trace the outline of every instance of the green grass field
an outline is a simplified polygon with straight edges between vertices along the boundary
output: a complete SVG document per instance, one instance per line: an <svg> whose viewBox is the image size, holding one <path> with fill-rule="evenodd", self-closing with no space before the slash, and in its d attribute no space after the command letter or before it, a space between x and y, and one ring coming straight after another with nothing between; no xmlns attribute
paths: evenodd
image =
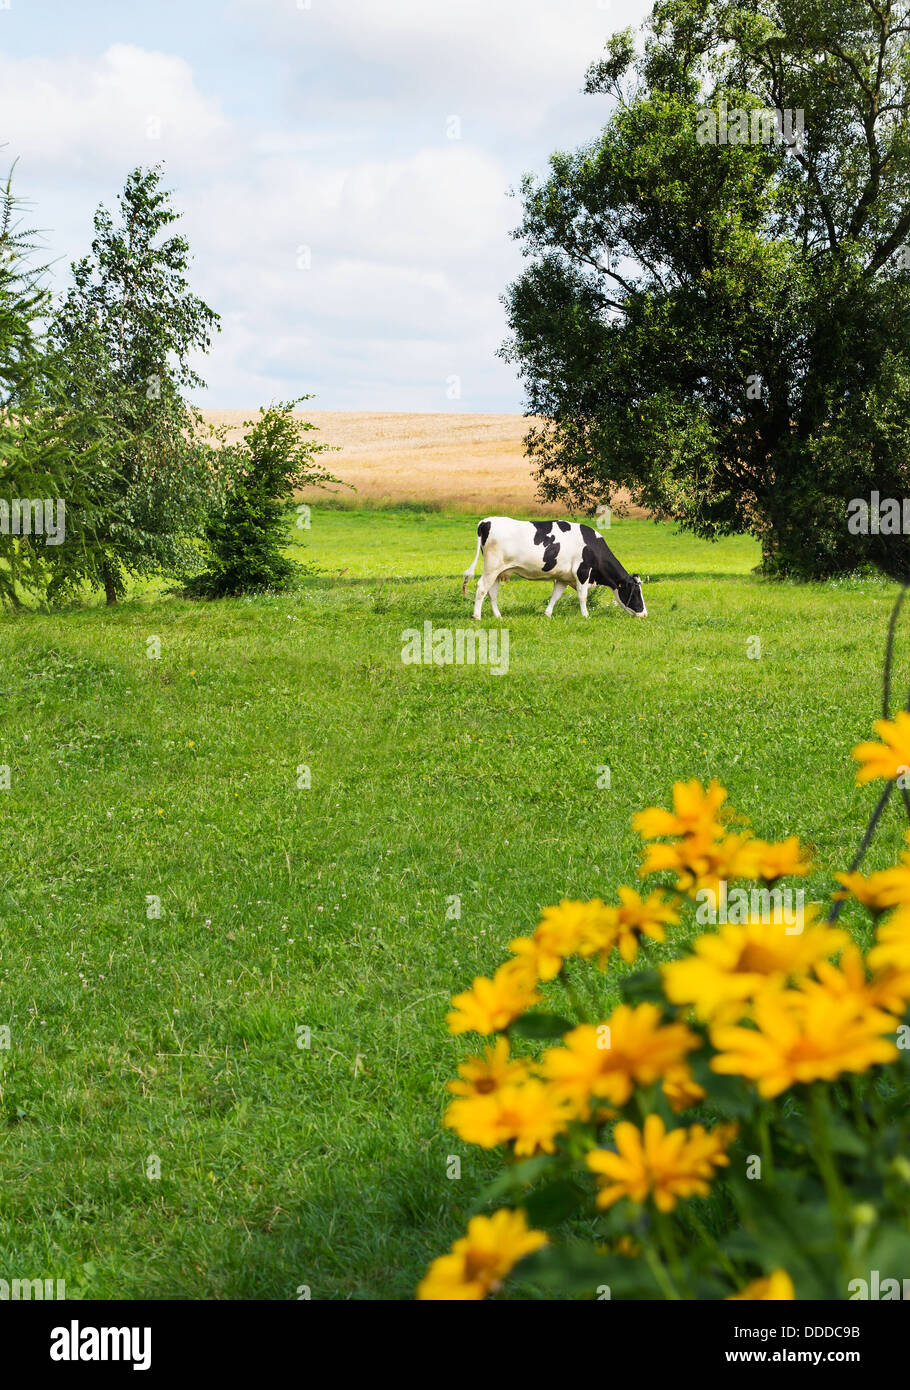
<svg viewBox="0 0 910 1390"><path fill-rule="evenodd" d="M881 657L893 588L874 581L795 587L755 579L756 546L741 539L710 546L646 521L618 521L606 538L622 561L645 576L649 619L636 622L596 594L586 624L571 593L546 621L547 584L509 583L499 593L511 647L508 675L480 666L403 665L402 631L417 626L470 627L460 576L475 549L472 519L438 513L314 510L304 556L322 568L292 595L198 605L149 590L110 612L99 606L6 618L0 628L1 762L11 766L11 789L0 791L5 853L0 896L0 1025L10 1026L9 1048L0 1047L0 1276L65 1278L70 1297L294 1299L305 1284L316 1298L409 1298L428 1260L452 1241L496 1162L441 1130L446 1080L468 1047L444 1029L448 996L502 960L510 937L533 929L540 906L567 896L611 895L617 883L634 881L638 846L628 821L639 806L667 802L675 778L719 776L760 835L808 839L828 867L847 866L875 796L855 787L849 753L878 712ZM871 849L870 866L893 861L902 833L894 812ZM461 1180L446 1178L447 1155L462 1155ZM597 788L601 766L611 767L611 790ZM461 920L446 917L453 894L461 898ZM905 639L898 689L910 678ZM831 881L820 872L809 886L823 893Z"/></svg>

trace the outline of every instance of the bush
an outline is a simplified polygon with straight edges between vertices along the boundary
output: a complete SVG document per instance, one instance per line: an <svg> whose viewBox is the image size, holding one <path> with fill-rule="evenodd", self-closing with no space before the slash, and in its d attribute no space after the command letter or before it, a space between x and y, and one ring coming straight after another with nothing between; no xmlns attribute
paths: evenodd
<svg viewBox="0 0 910 1390"><path fill-rule="evenodd" d="M836 875L842 887L827 917L780 884L810 871L809 852L795 837L769 844L734 823L723 786L692 781L673 788L673 810L648 808L632 820L647 844L640 876L660 876L647 896L621 886L618 904L564 901L546 909L533 935L511 942L512 959L453 999L449 1030L498 1036L489 1048L461 1064L444 1123L468 1143L505 1150L505 1171L481 1197L477 1207L508 1203L491 1217L476 1215L450 1252L433 1262L417 1293L422 1299L479 1299L497 1291L510 1273L527 1289L571 1297L661 1299L789 1299L901 1298L902 1276L910 1266L910 1114L906 1099L910 1038L910 852L893 870ZM876 724L880 739L855 748L860 782L886 778L886 795L910 763L910 713ZM835 921L844 898L875 923L872 946L864 952ZM631 975L621 969L671 932L678 952ZM620 965L619 1004L606 1013L595 966ZM712 902L722 915L710 929Z"/></svg>
<svg viewBox="0 0 910 1390"><path fill-rule="evenodd" d="M284 513L298 487L326 486L340 481L314 462L315 456L331 447L310 441L306 435L316 427L294 418L293 410L304 398L260 409L259 419L243 423L248 432L242 444L224 446L218 463L225 485L204 530L209 562L204 572L188 581L187 590L192 596L213 598L289 588L305 569L282 552L287 543Z"/></svg>

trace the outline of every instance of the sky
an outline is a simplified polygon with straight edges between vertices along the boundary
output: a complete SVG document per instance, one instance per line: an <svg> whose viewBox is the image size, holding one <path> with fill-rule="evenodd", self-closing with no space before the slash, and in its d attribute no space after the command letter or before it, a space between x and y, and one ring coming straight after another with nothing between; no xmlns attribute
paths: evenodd
<svg viewBox="0 0 910 1390"><path fill-rule="evenodd" d="M313 393L312 408L325 410L521 412L524 398L514 371L495 355L507 332L501 296L523 265L520 248L510 235L521 214L514 192L525 172L544 173L550 153L593 140L609 115L609 98L581 94L585 72L613 31L643 22L646 0L83 0L0 0L0 168L17 159L15 188L29 203L29 221L41 229L56 285L65 287L70 262L89 251L95 206L112 206L130 168L162 163L193 254L191 288L222 316L222 330L199 368L208 385L195 399L202 407L251 410L270 401Z"/></svg>

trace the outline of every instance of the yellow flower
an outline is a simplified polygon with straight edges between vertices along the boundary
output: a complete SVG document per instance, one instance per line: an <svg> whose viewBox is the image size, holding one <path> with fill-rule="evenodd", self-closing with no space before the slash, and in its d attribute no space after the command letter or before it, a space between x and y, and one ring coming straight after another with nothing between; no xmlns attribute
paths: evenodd
<svg viewBox="0 0 910 1390"><path fill-rule="evenodd" d="M775 1269L768 1277L755 1279L737 1294L729 1295L726 1301L787 1301L796 1299L792 1279L784 1269Z"/></svg>
<svg viewBox="0 0 910 1390"><path fill-rule="evenodd" d="M494 1213L492 1217L476 1216L469 1222L466 1235L455 1241L450 1253L434 1261L418 1287L416 1295L418 1300L451 1301L480 1300L497 1289L505 1277L519 1260L546 1244L548 1239L542 1231L529 1229L524 1212L504 1208Z"/></svg>
<svg viewBox="0 0 910 1390"><path fill-rule="evenodd" d="M718 813L727 796L727 791L714 779L705 790L698 779L687 782L675 782L673 788L673 813L657 807L648 808L633 817L632 826L645 840L665 836L681 836L696 833L705 833L718 839L723 833L723 827L717 820Z"/></svg>
<svg viewBox="0 0 910 1390"><path fill-rule="evenodd" d="M668 1070L663 1079L662 1089L674 1113L679 1113L700 1103L707 1094L704 1088L695 1082L688 1066L682 1064Z"/></svg>
<svg viewBox="0 0 910 1390"><path fill-rule="evenodd" d="M727 835L719 842L706 832L688 836L672 844L652 843L646 847L645 859L638 872L640 877L669 870L676 873L676 887L693 896L698 889L708 888L717 893L721 881L728 882L740 878L755 878L759 876L760 856L765 844L747 833Z"/></svg>
<svg viewBox="0 0 910 1390"><path fill-rule="evenodd" d="M697 1018L706 1021L722 1016L725 1022L741 1017L747 1003L770 984L783 984L787 979L805 974L818 961L833 955L844 947L849 939L844 931L813 923L818 911L816 904L805 909L803 932L788 934L783 924L770 924L752 918L745 924L726 924L717 931L699 936L693 944L694 955L661 966L665 994L670 1003L693 1005Z"/></svg>
<svg viewBox="0 0 910 1390"><path fill-rule="evenodd" d="M858 1008L882 1009L887 1012L902 1015L910 992L910 971L886 968L867 979L862 953L856 945L851 943L843 952L838 966L826 961L817 962L813 967L819 983L807 979L801 983L801 989L809 994L814 990L823 990L834 996L853 1000Z"/></svg>
<svg viewBox="0 0 910 1390"><path fill-rule="evenodd" d="M488 1093L459 1098L450 1103L444 1119L445 1126L452 1129L466 1142L485 1148L492 1148L514 1140L514 1152L518 1157L541 1151L549 1154L554 1151L556 1136L565 1129L571 1115L567 1100L538 1078L530 1078L518 1084L510 1083Z"/></svg>
<svg viewBox="0 0 910 1390"><path fill-rule="evenodd" d="M902 905L879 926L876 932L876 945L869 951L866 964L875 972L869 988L874 991L875 999L886 1009L898 1015L902 1015L910 998L910 907Z"/></svg>
<svg viewBox="0 0 910 1390"><path fill-rule="evenodd" d="M649 1085L683 1063L687 1053L701 1045L698 1036L681 1023L662 1024L660 1008L651 1002L635 1006L619 1005L600 1026L582 1025L565 1034L565 1046L546 1049L541 1060L541 1072L550 1080L554 1094L568 1099L577 1113L586 1117L590 1098L604 1099L615 1105L625 1105L636 1085Z"/></svg>
<svg viewBox="0 0 910 1390"><path fill-rule="evenodd" d="M781 842L766 842L759 840L753 842L752 849L758 856L758 877L768 880L773 880L785 876L802 876L808 874L813 866L808 848L802 845L797 836L793 835Z"/></svg>
<svg viewBox="0 0 910 1390"><path fill-rule="evenodd" d="M652 891L645 900L635 890L621 885L618 890L621 906L615 909L616 943L621 957L629 964L637 957L639 935L645 935L659 942L665 941L664 926L679 923L679 913L666 901L659 890Z"/></svg>
<svg viewBox="0 0 910 1390"><path fill-rule="evenodd" d="M613 1243L613 1253L628 1258L637 1258L642 1252L642 1246L635 1238L627 1234L622 1234L615 1239Z"/></svg>
<svg viewBox="0 0 910 1390"><path fill-rule="evenodd" d="M896 1019L882 1011L858 1005L853 997L840 997L828 991L768 991L757 998L753 1009L757 1027L714 1026L710 1038L717 1052L710 1065L717 1073L741 1075L755 1081L762 1096L770 1099L794 1084L834 1079L844 1071L862 1072L874 1065L895 1060L899 1056L894 1042L882 1035L895 1031Z"/></svg>
<svg viewBox="0 0 910 1390"><path fill-rule="evenodd" d="M599 950L608 939L611 945L615 934L612 912L598 897L587 902L564 900L558 905L544 908L541 920L532 937L515 938L508 947L514 954L531 962L539 979L545 981L554 978L561 970L565 958L579 952L582 947L594 942Z"/></svg>
<svg viewBox="0 0 910 1390"><path fill-rule="evenodd" d="M720 1126L709 1132L700 1125L666 1131L663 1120L655 1113L645 1118L643 1130L628 1122L618 1123L613 1134L617 1152L595 1149L586 1155L587 1166L598 1175L599 1188L596 1205L605 1209L625 1196L641 1205L650 1195L661 1212L672 1211L678 1198L707 1194L715 1168L729 1163L725 1150L735 1135L737 1126Z"/></svg>
<svg viewBox="0 0 910 1390"><path fill-rule="evenodd" d="M902 851L899 865L866 876L858 872L847 874L839 873L834 876L844 885L843 890L833 895L837 899L844 899L851 896L875 913L890 907L910 904L910 853ZM904 835L910 845L910 830Z"/></svg>
<svg viewBox="0 0 910 1390"><path fill-rule="evenodd" d="M896 713L894 720L882 719L874 721L873 728L883 742L879 743L871 741L861 743L852 749L852 757L862 765L857 772L857 784L862 785L878 778L894 779L904 770L910 769L910 714L903 710Z"/></svg>
<svg viewBox="0 0 910 1390"><path fill-rule="evenodd" d="M859 872L834 874L835 879L843 885L842 889L832 895L835 900L845 900L852 898L875 913L895 904L889 891L890 885L885 873L880 871L866 876Z"/></svg>
<svg viewBox="0 0 910 1390"><path fill-rule="evenodd" d="M876 944L870 951L868 957L868 964L875 970L885 969L904 970L910 969L910 909L902 905L878 926L875 934Z"/></svg>
<svg viewBox="0 0 910 1390"><path fill-rule="evenodd" d="M453 1035L473 1030L484 1035L503 1030L533 1004L539 1002L540 996L536 991L536 976L526 960L515 959L499 967L492 980L482 977L475 978L471 989L453 997L454 1011L447 1015L448 1028Z"/></svg>
<svg viewBox="0 0 910 1390"><path fill-rule="evenodd" d="M482 1057L476 1056L469 1057L457 1067L457 1071L462 1080L454 1080L447 1083L447 1088L454 1094L464 1096L487 1094L510 1082L514 1083L527 1077L529 1069L528 1061L520 1059L510 1059L510 1046L506 1037L499 1037L493 1046L485 1049Z"/></svg>

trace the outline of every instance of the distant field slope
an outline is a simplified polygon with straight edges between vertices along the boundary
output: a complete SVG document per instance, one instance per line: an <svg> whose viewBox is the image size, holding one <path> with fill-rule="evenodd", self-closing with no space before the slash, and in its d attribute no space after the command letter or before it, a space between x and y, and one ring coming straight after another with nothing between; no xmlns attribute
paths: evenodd
<svg viewBox="0 0 910 1390"><path fill-rule="evenodd" d="M558 514L559 507L539 502L530 464L523 453L523 438L531 422L521 415L447 413L431 414L315 411L303 413L319 428L323 442L340 446L341 452L327 459L328 467L357 489L356 493L341 492L354 505L364 501L372 503L432 502L446 509L478 513ZM228 426L230 437L236 437L244 420L255 411L206 411L205 418L211 423Z"/></svg>

